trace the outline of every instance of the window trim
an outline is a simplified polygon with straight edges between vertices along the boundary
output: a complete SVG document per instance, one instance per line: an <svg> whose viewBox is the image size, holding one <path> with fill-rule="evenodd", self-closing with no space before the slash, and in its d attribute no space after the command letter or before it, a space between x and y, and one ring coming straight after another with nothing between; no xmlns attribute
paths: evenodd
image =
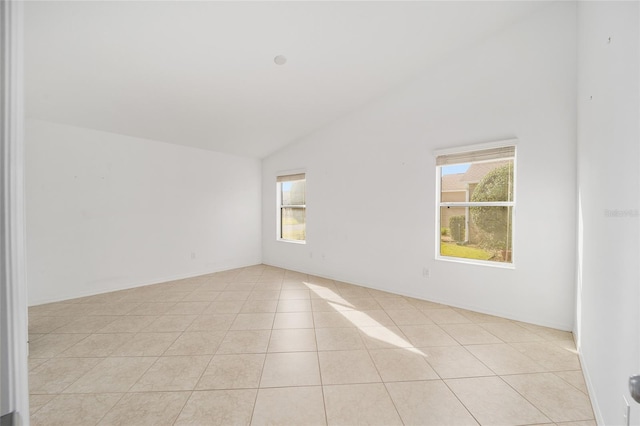
<svg viewBox="0 0 640 426"><path fill-rule="evenodd" d="M306 212L307 205L306 202L306 187L307 175L306 170L300 169L290 170L276 173L275 178L276 182L276 241L280 242L303 245L307 244L306 225L307 227ZM305 208L305 240L293 240L282 238L282 209L287 207L300 208ZM289 176L294 176L297 175L304 175L305 185L305 204L301 205L282 205L281 192L281 186L282 181L279 181L279 178Z"/></svg>
<svg viewBox="0 0 640 426"><path fill-rule="evenodd" d="M435 172L436 177L435 210L435 260L472 265L486 266L503 269L515 269L516 265L516 226L516 222L517 180L517 173L518 169L517 164L518 139L510 139L478 144L450 148L433 150L434 160L439 156L458 154L462 154L468 152L510 147L514 147L514 154L513 158L514 166L514 172L513 185L514 189L512 201L500 202L441 202L441 169L443 165L435 165ZM505 206L512 208L511 236L512 258L511 263L447 256L440 255L440 244L441 220L440 213L441 207L473 207L476 206L496 206L500 207ZM483 161L475 161L479 163Z"/></svg>

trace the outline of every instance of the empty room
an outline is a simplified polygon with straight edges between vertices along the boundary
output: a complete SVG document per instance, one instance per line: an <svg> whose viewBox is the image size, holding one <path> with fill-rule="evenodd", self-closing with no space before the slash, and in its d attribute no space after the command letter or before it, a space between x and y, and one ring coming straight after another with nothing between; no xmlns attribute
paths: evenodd
<svg viewBox="0 0 640 426"><path fill-rule="evenodd" d="M640 425L640 3L636 1L443 1L381 2L55 1L2 2L2 186L1 425Z"/></svg>

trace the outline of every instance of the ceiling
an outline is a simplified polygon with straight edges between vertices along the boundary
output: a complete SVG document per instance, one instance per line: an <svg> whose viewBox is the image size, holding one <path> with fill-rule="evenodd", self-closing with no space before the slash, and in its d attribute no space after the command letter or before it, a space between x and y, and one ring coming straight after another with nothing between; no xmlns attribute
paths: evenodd
<svg viewBox="0 0 640 426"><path fill-rule="evenodd" d="M543 6L545 2L230 2L150 1L72 2L25 2L25 85L27 117L239 155L262 158L311 133L415 77L450 51L466 47ZM274 56L285 55L286 65L275 65Z"/></svg>

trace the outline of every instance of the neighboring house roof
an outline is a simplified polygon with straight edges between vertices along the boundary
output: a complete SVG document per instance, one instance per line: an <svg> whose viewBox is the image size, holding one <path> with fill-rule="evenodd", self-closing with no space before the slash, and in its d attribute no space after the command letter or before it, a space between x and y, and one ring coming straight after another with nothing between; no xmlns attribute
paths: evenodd
<svg viewBox="0 0 640 426"><path fill-rule="evenodd" d="M460 181L464 184L469 183L476 183L480 181L487 173L496 168L508 164L511 160L504 160L502 161L495 161L483 163L473 163L465 173L460 177Z"/></svg>
<svg viewBox="0 0 640 426"><path fill-rule="evenodd" d="M464 182L460 179L463 177L464 173L460 173L456 174L451 174L442 176L441 185L441 191L466 191L466 182Z"/></svg>
<svg viewBox="0 0 640 426"><path fill-rule="evenodd" d="M502 161L495 161L483 163L472 163L465 173L451 174L442 176L441 185L441 191L467 191L467 184L472 183L477 183L490 171L496 168L504 165L510 162L512 160L504 160Z"/></svg>

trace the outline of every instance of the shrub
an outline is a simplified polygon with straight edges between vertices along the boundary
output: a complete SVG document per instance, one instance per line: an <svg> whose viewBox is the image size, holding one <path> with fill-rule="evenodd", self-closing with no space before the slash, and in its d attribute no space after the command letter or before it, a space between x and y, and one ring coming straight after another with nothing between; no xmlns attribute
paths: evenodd
<svg viewBox="0 0 640 426"><path fill-rule="evenodd" d="M480 245L487 248L496 249L508 249L511 245L511 226L512 216L510 207L471 207L470 212L473 222L484 232L480 233L481 238ZM485 175L476 187L471 197L471 202L490 202L511 200L513 196L513 165L511 163L496 168Z"/></svg>
<svg viewBox="0 0 640 426"><path fill-rule="evenodd" d="M449 222L449 226L452 237L454 241L465 241L465 223L466 221L465 216L459 215L461 216L454 216L450 217Z"/></svg>

